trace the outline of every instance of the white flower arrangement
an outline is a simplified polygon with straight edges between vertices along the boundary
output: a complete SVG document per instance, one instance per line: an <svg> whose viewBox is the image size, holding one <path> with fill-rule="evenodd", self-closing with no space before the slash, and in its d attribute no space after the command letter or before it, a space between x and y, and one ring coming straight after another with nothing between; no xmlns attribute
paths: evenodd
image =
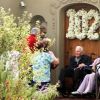
<svg viewBox="0 0 100 100"><path fill-rule="evenodd" d="M66 33L66 37L70 39L72 39L76 38L81 40L87 37L87 38L91 40L95 40L99 39L99 34L94 32L96 31L96 28L97 30L100 26L100 15L98 11L94 10L91 9L89 12L85 11L84 9L80 10L77 12L73 9L69 9L67 12L67 16L69 17L69 23L68 32ZM93 17L95 21L94 20L94 24L93 22L92 24L89 28L88 21L92 19Z"/></svg>
<svg viewBox="0 0 100 100"><path fill-rule="evenodd" d="M76 11L74 9L70 9L69 11L68 9L67 15L69 18L69 23L68 34L66 34L66 37L72 39L76 38L75 37L74 28L74 23L75 25L74 21L71 21L75 19L74 18Z"/></svg>
<svg viewBox="0 0 100 100"><path fill-rule="evenodd" d="M93 10L90 10L88 13L88 20L89 20L93 17L95 19L94 23L93 23L88 31L87 38L89 38L91 40L97 40L99 38L99 34L94 32L96 31L95 30L99 27L100 27L100 15L97 11Z"/></svg>
<svg viewBox="0 0 100 100"><path fill-rule="evenodd" d="M88 28L86 14L88 13L83 9L81 10L79 10L75 15L75 25L74 29L76 38L80 39L81 40L85 38L86 37L86 33ZM80 16L81 17L82 15L82 33L81 30L81 26L80 28L81 22Z"/></svg>

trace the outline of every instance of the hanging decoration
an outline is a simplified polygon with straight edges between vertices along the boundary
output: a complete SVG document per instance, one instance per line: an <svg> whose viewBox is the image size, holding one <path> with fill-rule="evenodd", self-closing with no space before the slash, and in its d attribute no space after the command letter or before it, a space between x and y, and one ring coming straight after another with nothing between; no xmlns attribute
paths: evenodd
<svg viewBox="0 0 100 100"><path fill-rule="evenodd" d="M76 38L81 40L87 38L90 40L98 40L100 36L100 34L95 31L100 27L100 13L97 11L92 9L87 12L86 10L82 9L76 12L74 9L69 9L66 13L66 14L69 18L69 23L68 32L66 33L66 37L70 39L74 39ZM90 24L89 26L89 20L92 20L93 17L94 21L91 26Z"/></svg>

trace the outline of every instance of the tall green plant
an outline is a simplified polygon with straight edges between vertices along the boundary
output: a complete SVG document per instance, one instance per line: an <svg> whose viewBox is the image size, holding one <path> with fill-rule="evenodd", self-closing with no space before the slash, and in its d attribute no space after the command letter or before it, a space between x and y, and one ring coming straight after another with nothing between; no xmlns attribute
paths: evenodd
<svg viewBox="0 0 100 100"><path fill-rule="evenodd" d="M26 78L25 78L30 70L28 70L29 64L28 60L29 58L29 52L26 52L25 48L27 45L26 41L26 37L30 30L30 26L29 22L31 17L30 16L27 12L23 12L25 13L21 17L16 18L13 14L12 15L9 9L7 12L1 6L0 11L0 100L24 100L30 100L32 95L35 90L35 87L30 87L28 86ZM6 63L8 59L7 51L18 50L20 53L21 51L21 56L19 60L20 61L19 64L20 76L18 80L14 80L10 70L7 70L6 67ZM25 73L23 75L23 72L27 72Z"/></svg>
<svg viewBox="0 0 100 100"><path fill-rule="evenodd" d="M21 39L25 38L29 32L30 30L30 26L29 22L31 17L30 14L29 14L26 12L23 13L21 17L16 18L13 14L12 15L10 10L6 11L5 12L4 8L1 7L0 10L0 55L6 51L14 49L14 48L17 49L21 50L18 46L22 47L20 46L22 46L20 42L22 42Z"/></svg>
<svg viewBox="0 0 100 100"><path fill-rule="evenodd" d="M26 74L25 76L24 74L24 78L14 79L14 77L12 73L8 68L7 70L5 64L7 60L7 54L6 56L2 56L0 59L0 100L31 100L33 96L33 94L36 90L36 86L32 87L30 87L27 83L27 79L25 78ZM21 73L20 75L22 75ZM28 70L27 71L28 73Z"/></svg>
<svg viewBox="0 0 100 100"><path fill-rule="evenodd" d="M56 90L56 86L49 85L49 87L47 87L45 91L47 91L48 92L41 91L37 91L35 86L32 87L28 85L28 80L32 80L32 76L33 76L31 71L31 67L29 67L30 63L30 57L31 53L29 49L27 47L27 43L26 38L28 34L30 31L30 24L29 24L31 16L26 12L23 13L21 17L18 17L18 18L13 15L10 10L6 11L1 6L0 11L0 100L33 100L31 99L38 100L50 100L54 98L54 97L58 95L57 91ZM19 64L18 69L19 67L19 79L15 80L11 71L12 70L7 69L6 66L8 59L9 61L8 57L7 52L14 51L12 50L18 51L22 54L18 60ZM51 89L54 88L54 90Z"/></svg>

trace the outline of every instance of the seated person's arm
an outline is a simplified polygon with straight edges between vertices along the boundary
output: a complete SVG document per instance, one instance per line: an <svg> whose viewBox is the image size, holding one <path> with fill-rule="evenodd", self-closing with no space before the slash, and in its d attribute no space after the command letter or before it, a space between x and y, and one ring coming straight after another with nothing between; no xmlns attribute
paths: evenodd
<svg viewBox="0 0 100 100"><path fill-rule="evenodd" d="M79 65L77 68L81 68L80 69L86 66L86 64L82 63L80 64Z"/></svg>
<svg viewBox="0 0 100 100"><path fill-rule="evenodd" d="M69 65L68 66L73 69L77 67L74 60L75 58L76 57L72 56L69 61Z"/></svg>
<svg viewBox="0 0 100 100"><path fill-rule="evenodd" d="M83 62L84 63L79 64L77 68L80 68L81 70L81 68L89 66L92 62L92 60L89 56L85 55L83 59L84 59Z"/></svg>

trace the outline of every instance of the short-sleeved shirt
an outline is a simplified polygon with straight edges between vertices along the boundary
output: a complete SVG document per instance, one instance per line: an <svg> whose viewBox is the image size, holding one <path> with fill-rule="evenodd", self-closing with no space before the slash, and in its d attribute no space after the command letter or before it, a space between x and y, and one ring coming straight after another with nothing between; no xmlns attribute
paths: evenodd
<svg viewBox="0 0 100 100"><path fill-rule="evenodd" d="M53 61L54 59L53 57L50 53L46 52L42 52L38 51L34 53L31 58L31 62L33 71L33 81L38 82L49 82L50 80L50 65Z"/></svg>

